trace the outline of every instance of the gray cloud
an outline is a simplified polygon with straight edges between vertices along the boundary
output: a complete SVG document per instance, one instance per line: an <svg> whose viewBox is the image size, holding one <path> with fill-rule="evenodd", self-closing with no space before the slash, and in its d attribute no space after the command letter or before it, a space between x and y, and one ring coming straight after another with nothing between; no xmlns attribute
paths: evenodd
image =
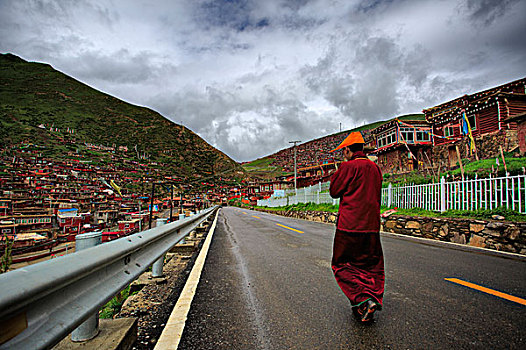
<svg viewBox="0 0 526 350"><path fill-rule="evenodd" d="M118 84L141 83L149 79L155 73L155 69L150 61L152 57L151 53L147 52L140 52L136 54L132 54L126 49L122 49L113 53L94 52L90 51L81 53L71 61L63 60L63 64L76 71L79 77L84 80L91 80L108 81L114 84Z"/></svg>
<svg viewBox="0 0 526 350"><path fill-rule="evenodd" d="M512 6L514 4L521 0L467 0L466 5L468 12L468 17L473 21L485 26L490 25L496 20L504 15Z"/></svg>
<svg viewBox="0 0 526 350"><path fill-rule="evenodd" d="M526 0L489 1L375 0L362 1L316 0L156 1L155 6L141 1L64 1L42 0L0 1L0 52L11 52L29 60L42 61L98 89L133 103L150 107L177 123L183 123L210 143L238 161L254 159L289 146L288 141L297 139L305 141L339 131L339 123L345 129L402 114L413 113L464 94L484 89L523 77L526 43L523 34L526 29L522 14L526 12Z"/></svg>

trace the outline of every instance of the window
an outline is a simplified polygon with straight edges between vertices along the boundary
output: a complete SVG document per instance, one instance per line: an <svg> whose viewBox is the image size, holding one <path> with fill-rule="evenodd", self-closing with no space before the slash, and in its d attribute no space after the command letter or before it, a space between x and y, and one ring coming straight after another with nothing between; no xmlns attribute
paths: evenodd
<svg viewBox="0 0 526 350"><path fill-rule="evenodd" d="M408 143L414 143L415 132L413 128L400 128L401 139L402 143L404 141Z"/></svg>
<svg viewBox="0 0 526 350"><path fill-rule="evenodd" d="M472 131L476 130L476 116L474 115L470 115L472 116L468 116L468 119L470 127Z"/></svg>
<svg viewBox="0 0 526 350"><path fill-rule="evenodd" d="M2 233L4 234L9 233L11 233L11 229L7 228L9 229L2 229Z"/></svg>
<svg viewBox="0 0 526 350"><path fill-rule="evenodd" d="M421 142L430 141L430 135L428 132L422 131L417 131L416 134L416 140L417 142Z"/></svg>
<svg viewBox="0 0 526 350"><path fill-rule="evenodd" d="M454 130L455 128L453 126L449 125L444 127L444 136L447 137L454 136Z"/></svg>
<svg viewBox="0 0 526 350"><path fill-rule="evenodd" d="M396 142L395 128L385 133L379 135L377 139L378 147L379 148L389 145Z"/></svg>

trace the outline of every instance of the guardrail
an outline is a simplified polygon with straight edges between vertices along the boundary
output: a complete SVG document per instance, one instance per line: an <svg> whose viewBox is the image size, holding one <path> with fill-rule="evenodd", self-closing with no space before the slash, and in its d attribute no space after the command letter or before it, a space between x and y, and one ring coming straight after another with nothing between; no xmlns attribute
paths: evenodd
<svg viewBox="0 0 526 350"><path fill-rule="evenodd" d="M207 218L217 210L217 206L184 219L77 252L66 256L22 268L0 275L0 349L49 349L55 345L117 294Z"/></svg>

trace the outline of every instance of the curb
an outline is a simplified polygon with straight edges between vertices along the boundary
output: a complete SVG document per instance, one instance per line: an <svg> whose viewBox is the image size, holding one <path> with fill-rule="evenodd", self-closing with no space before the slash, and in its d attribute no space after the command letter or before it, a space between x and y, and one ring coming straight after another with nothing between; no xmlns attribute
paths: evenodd
<svg viewBox="0 0 526 350"><path fill-rule="evenodd" d="M219 208L216 213L214 220L194 264L181 293L170 315L162 332L155 345L154 350L160 350L177 349L183 333L188 313L190 309L192 301L199 283L200 277L215 230L220 210Z"/></svg>

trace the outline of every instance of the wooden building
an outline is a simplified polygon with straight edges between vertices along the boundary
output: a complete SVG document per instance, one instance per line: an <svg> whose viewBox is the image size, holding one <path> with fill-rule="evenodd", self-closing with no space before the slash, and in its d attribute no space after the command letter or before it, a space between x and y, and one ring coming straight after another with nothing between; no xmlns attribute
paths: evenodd
<svg viewBox="0 0 526 350"><path fill-rule="evenodd" d="M0 222L0 236L7 235L13 235L13 236L18 232L17 228L19 224L16 224L14 220L3 220L1 221Z"/></svg>
<svg viewBox="0 0 526 350"><path fill-rule="evenodd" d="M119 221L118 223L119 231L124 232L126 236L127 235L137 232L139 232L144 229L144 228L141 222L141 219L130 219L132 220L127 220Z"/></svg>
<svg viewBox="0 0 526 350"><path fill-rule="evenodd" d="M0 199L0 216L6 216L11 214L12 212L12 200L8 199Z"/></svg>
<svg viewBox="0 0 526 350"><path fill-rule="evenodd" d="M504 151L509 151L517 148L517 123L511 120L514 116L526 112L526 77L491 89L460 97L433 107L423 110L426 120L432 127L435 160L448 167L455 166L458 161L458 156L469 157L471 153L468 146L469 138L465 132L464 119L468 119L476 147L476 156L480 158L490 158L498 155L499 146L503 147Z"/></svg>
<svg viewBox="0 0 526 350"><path fill-rule="evenodd" d="M414 118L416 119L394 120L384 124L376 128L372 131L374 140L375 150L369 154L377 155L377 163L383 173L403 173L415 170L421 170L432 167L430 156L433 138L430 132L431 128L425 120Z"/></svg>
<svg viewBox="0 0 526 350"><path fill-rule="evenodd" d="M37 215L14 215L11 217L18 226L18 232L25 232L44 229L48 229L52 228L52 219L53 215L49 214L44 214L40 215L36 214Z"/></svg>
<svg viewBox="0 0 526 350"><path fill-rule="evenodd" d="M517 136L519 147L519 153L522 157L526 155L526 112L521 113L509 118L508 121L510 123L516 123L517 127Z"/></svg>
<svg viewBox="0 0 526 350"><path fill-rule="evenodd" d="M95 223L100 224L105 224L109 226L113 225L118 222L119 216L119 211L115 209L105 209L103 210L97 210L94 214L94 219Z"/></svg>

